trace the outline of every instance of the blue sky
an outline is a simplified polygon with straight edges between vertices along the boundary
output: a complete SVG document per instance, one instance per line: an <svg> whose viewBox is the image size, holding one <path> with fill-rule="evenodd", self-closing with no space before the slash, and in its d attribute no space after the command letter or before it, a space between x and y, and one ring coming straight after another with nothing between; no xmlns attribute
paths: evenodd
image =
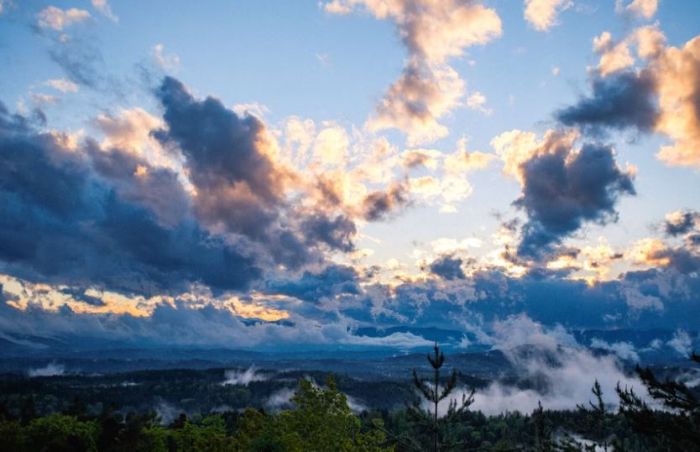
<svg viewBox="0 0 700 452"><path fill-rule="evenodd" d="M699 4L668 0L564 0L486 1L448 0L218 1L202 4L174 1L4 1L0 1L0 100L2 104L0 186L6 220L0 227L0 301L4 302L2 334L17 334L17 321L27 330L125 340L167 342L166 328L219 331L207 343L248 336L248 348L270 344L368 344L354 332L360 327L435 326L472 332L507 316L525 313L539 322L585 328L635 328L698 329L700 256L700 82Z"/></svg>

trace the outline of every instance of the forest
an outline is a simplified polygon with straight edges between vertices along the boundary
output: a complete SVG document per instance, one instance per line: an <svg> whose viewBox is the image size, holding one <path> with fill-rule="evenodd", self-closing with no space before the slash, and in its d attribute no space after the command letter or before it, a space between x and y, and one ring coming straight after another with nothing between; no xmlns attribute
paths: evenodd
<svg viewBox="0 0 700 452"><path fill-rule="evenodd" d="M470 409L476 389L458 399L452 393L460 380L457 371L444 371L445 356L437 346L428 358L432 373L413 372L411 385L398 392L406 398L403 408L352 410L347 395L339 389L334 375L328 375L324 384L316 384L311 378L300 378L286 409L255 408L218 410L190 415L181 412L169 420L154 410L144 412L126 411L115 401L100 406L99 413L87 404L90 394L73 394L69 404L37 407L39 387L30 388L23 396L10 398L7 384L0 394L0 450L9 451L345 451L700 451L700 396L697 391L673 380L659 378L651 369L638 367L636 371L650 396L646 398L630 389L618 386L616 395L620 403L614 410L604 402L601 388L596 381L592 388L590 401L583 400L576 410L556 411L541 405L531 415L513 411L490 417ZM447 412L438 410L438 403L449 401ZM695 364L700 363L700 356L692 354L690 358Z"/></svg>

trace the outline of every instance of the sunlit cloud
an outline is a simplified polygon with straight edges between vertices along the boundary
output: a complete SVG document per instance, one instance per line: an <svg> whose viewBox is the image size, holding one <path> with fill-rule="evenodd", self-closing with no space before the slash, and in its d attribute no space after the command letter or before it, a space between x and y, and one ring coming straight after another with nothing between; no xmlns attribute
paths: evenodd
<svg viewBox="0 0 700 452"><path fill-rule="evenodd" d="M524 15L526 20L538 31L547 31L557 23L557 16L564 10L572 6L573 2L570 0L525 0L525 8Z"/></svg>
<svg viewBox="0 0 700 452"><path fill-rule="evenodd" d="M334 0L324 5L325 11L335 14L347 14L358 9L367 11L379 20L390 19L396 24L402 41L410 53L400 78L391 85L377 108L376 114L368 120L367 125L373 131L396 127L406 132L409 146L432 142L448 135L449 131L439 120L461 105L465 90L465 83L448 63L448 59L462 56L467 48L476 45L483 45L501 35L501 21L495 10L488 8L477 2L463 2L452 0L437 2L426 0L402 0L395 2L368 0Z"/></svg>
<svg viewBox="0 0 700 452"><path fill-rule="evenodd" d="M37 26L43 29L50 29L56 31L61 31L70 26L87 20L91 17L89 11L73 8L63 10L54 6L48 6L37 14Z"/></svg>

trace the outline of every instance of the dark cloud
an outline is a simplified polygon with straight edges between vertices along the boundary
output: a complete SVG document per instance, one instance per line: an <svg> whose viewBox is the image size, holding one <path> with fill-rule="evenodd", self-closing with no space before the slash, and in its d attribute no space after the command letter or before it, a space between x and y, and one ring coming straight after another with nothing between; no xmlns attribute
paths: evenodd
<svg viewBox="0 0 700 452"><path fill-rule="evenodd" d="M218 290L243 288L261 275L252 258L245 256L230 243L203 230L191 218L166 227L147 203L105 181L123 179L129 168L127 159L86 149L71 151L62 147L60 136L39 133L33 130L23 118L9 115L4 107L0 113L0 259L4 264L4 271L26 279L147 294L184 290L189 283L200 282Z"/></svg>
<svg viewBox="0 0 700 452"><path fill-rule="evenodd" d="M84 289L76 288L71 288L67 287L60 290L61 293L68 295L73 299L87 304L93 306L105 306L105 302L101 298L89 295L88 295Z"/></svg>
<svg viewBox="0 0 700 452"><path fill-rule="evenodd" d="M166 142L171 141L177 143L186 158L191 174L192 181L198 189L215 192L238 185L245 185L246 191L266 204L273 205L280 202L283 192L281 175L269 157L260 149L264 144L264 125L252 115L241 117L226 107L217 99L209 97L201 101L194 99L182 83L171 77L165 77L156 94L165 108L164 117L169 130L157 132L157 137Z"/></svg>
<svg viewBox="0 0 700 452"><path fill-rule="evenodd" d="M271 282L268 286L269 290L275 293L279 293L295 297L299 299L316 303L320 301L321 299L343 294L359 294L361 291L359 284L359 276L353 267L341 265L332 264L317 272L306 271L299 278L291 280Z"/></svg>
<svg viewBox="0 0 700 452"><path fill-rule="evenodd" d="M547 154L537 155L522 165L521 169L524 183L521 196L514 204L525 211L528 219L523 228L523 235L518 251L520 256L535 257L580 228L584 222L591 221L603 224L616 219L615 203L622 194L635 194L631 175L622 171L616 164L612 149L606 146L586 144L576 153L562 146Z"/></svg>
<svg viewBox="0 0 700 452"><path fill-rule="evenodd" d="M166 225L174 225L185 219L190 209L190 201L175 172L169 168L153 167L143 159L131 153L117 148L102 150L94 140L88 139L85 145L85 151L90 156L95 172L109 183L122 199L150 209L156 214L159 221Z"/></svg>
<svg viewBox="0 0 700 452"><path fill-rule="evenodd" d="M700 251L691 240L688 246L674 247L667 247L653 252L648 257L657 261L668 261L668 266L683 274L698 274L700 271Z"/></svg>
<svg viewBox="0 0 700 452"><path fill-rule="evenodd" d="M63 71L70 80L80 85L90 88L97 88L105 80L100 69L103 65L102 57L100 53L94 46L86 45L82 42L78 43L68 42L70 43L57 43L49 51L49 56Z"/></svg>
<svg viewBox="0 0 700 452"><path fill-rule="evenodd" d="M684 235L694 230L696 226L696 223L700 223L700 213L693 211L682 211L680 215L672 220L667 219L664 223L664 231L667 235L674 236Z"/></svg>
<svg viewBox="0 0 700 452"><path fill-rule="evenodd" d="M405 184L398 183L393 185L387 191L375 191L366 196L363 202L363 214L364 218L370 221L376 221L389 218L395 211L405 206L409 203L409 192Z"/></svg>
<svg viewBox="0 0 700 452"><path fill-rule="evenodd" d="M447 280L464 279L465 275L462 269L463 260L461 258L450 255L445 255L433 261L429 266L430 272L441 277L442 278Z"/></svg>
<svg viewBox="0 0 700 452"><path fill-rule="evenodd" d="M578 126L589 132L597 133L605 129L622 129L633 127L641 131L649 131L653 129L659 115L655 92L656 88L655 81L649 71L644 71L638 74L634 72L627 72L619 75L594 79L592 83L592 92L590 97L583 97L575 105L562 109L555 113L556 118L563 124L569 126Z"/></svg>
<svg viewBox="0 0 700 452"><path fill-rule="evenodd" d="M184 155L190 179L198 193L193 202L197 217L204 223L212 227L223 226L228 232L242 235L267 251L274 261L294 269L311 262L322 261L319 245L348 252L353 249L352 240L355 230L353 221L344 216L328 217L326 213L297 211L286 199L285 183L289 178L287 171L275 164L265 150L269 144L264 124L252 115L240 116L226 107L217 99L210 97L201 100L195 99L181 82L171 77L165 77L156 94L163 106L167 130L156 131L155 136L166 145L174 144Z"/></svg>
<svg viewBox="0 0 700 452"><path fill-rule="evenodd" d="M353 239L356 233L356 227L353 221L344 215L339 215L332 219L323 213L317 213L309 216L302 221L301 228L307 240L312 243L317 242L325 243L330 248L348 252L354 249Z"/></svg>

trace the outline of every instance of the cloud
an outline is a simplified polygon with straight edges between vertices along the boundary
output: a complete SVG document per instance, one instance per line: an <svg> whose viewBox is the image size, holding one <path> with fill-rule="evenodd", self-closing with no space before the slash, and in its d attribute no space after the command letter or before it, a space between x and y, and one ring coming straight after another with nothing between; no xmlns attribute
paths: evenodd
<svg viewBox="0 0 700 452"><path fill-rule="evenodd" d="M427 0L400 0L393 3L373 0L334 0L324 5L326 11L335 14L347 14L357 9L363 9L378 19L390 19L396 24L402 41L409 51L409 55L400 78L391 85L377 108L376 114L366 122L371 131L397 127L408 134L408 142L412 145L434 141L447 135L449 130L438 121L460 105L464 90L464 82L453 68L447 64L448 59L461 56L468 47L487 43L501 34L501 21L495 11L477 2L465 2L454 0L438 2Z"/></svg>
<svg viewBox="0 0 700 452"><path fill-rule="evenodd" d="M623 360L638 362L640 359L638 354L633 344L629 342L619 342L609 343L601 339L593 338L590 344L591 347L608 351L613 353Z"/></svg>
<svg viewBox="0 0 700 452"><path fill-rule="evenodd" d="M584 126L593 127L597 130L631 128L638 131L659 133L669 138L673 143L661 146L656 156L667 165L700 167L700 83L700 37L695 37L679 48L666 46L665 37L657 25L638 28L620 43L614 43L610 34L606 32L596 39L595 48L601 55L599 69L593 80L593 92L591 97L584 97L575 105L559 112L560 119L572 124L579 122ZM636 49L636 59L633 55L632 48ZM636 108L627 108L632 104Z"/></svg>
<svg viewBox="0 0 700 452"><path fill-rule="evenodd" d="M45 377L60 376L65 373L65 366L61 364L55 363L50 363L45 366L46 367L31 369L27 371L29 378L40 377Z"/></svg>
<svg viewBox="0 0 700 452"><path fill-rule="evenodd" d="M553 153L538 156L522 165L524 183L522 193L515 204L526 212L528 220L523 229L523 236L518 253L534 257L541 250L559 242L563 238L578 230L584 222L595 222L603 224L616 220L615 204L620 196L626 194L635 194L632 174L619 168L615 161L613 151L610 147L600 145L584 144L578 151L564 148L553 149Z"/></svg>
<svg viewBox="0 0 700 452"><path fill-rule="evenodd" d="M70 40L66 42L56 42L49 50L49 56L64 72L70 81L76 84L95 89L103 86L106 80L103 65L104 61L100 52L94 42L90 42L77 40ZM117 84L112 81L110 89L114 90Z"/></svg>
<svg viewBox="0 0 700 452"><path fill-rule="evenodd" d="M237 385L248 386L252 382L265 381L270 378L258 372L254 365L243 371L237 370L225 370L225 381L221 384L226 385Z"/></svg>
<svg viewBox="0 0 700 452"><path fill-rule="evenodd" d="M176 71L180 66L180 59L178 55L173 53L166 53L164 44L159 43L153 46L151 54L154 61L162 70L167 71Z"/></svg>
<svg viewBox="0 0 700 452"><path fill-rule="evenodd" d="M91 17L88 11L74 8L63 10L54 6L49 6L37 13L37 27L44 29L50 29L56 31L62 31L66 28L74 24L86 21Z"/></svg>
<svg viewBox="0 0 700 452"><path fill-rule="evenodd" d="M83 150L64 147L67 141L62 134L38 133L21 117L11 115L3 108L0 115L0 173L4 182L1 190L0 255L7 271L37 279L105 287L147 293L156 290L168 291L196 280L220 288L242 288L259 275L258 268L234 246L202 229L195 223L185 218L176 224L166 225L159 222L152 209L158 210L159 203L185 202L186 197L174 172L152 168L147 162L118 150L104 151L89 141Z"/></svg>
<svg viewBox="0 0 700 452"><path fill-rule="evenodd" d="M655 98L656 83L651 73L644 71L639 73L633 72L626 72L609 77L593 79L591 96L582 98L574 105L555 112L556 118L563 124L569 126L578 126L589 132L599 133L602 129L625 129L631 127L644 131L649 131L653 129L659 117L659 113Z"/></svg>
<svg viewBox="0 0 700 452"><path fill-rule="evenodd" d="M685 331L681 329L677 329L673 337L667 344L671 347L681 355L686 357L691 355L692 349L692 341L689 334Z"/></svg>
<svg viewBox="0 0 700 452"><path fill-rule="evenodd" d="M317 303L324 299L333 297L343 294L360 294L359 276L353 267L332 264L317 272L305 271L298 279L293 279L274 281L268 282L268 289L276 293L292 296L296 298L314 303Z"/></svg>
<svg viewBox="0 0 700 452"><path fill-rule="evenodd" d="M400 78L389 89L377 108L377 114L368 121L369 130L376 131L389 128L399 128L408 134L407 140L409 145L414 145L432 142L448 135L448 129L437 120L457 107L465 91L464 84L455 70L450 67L442 67L434 68L418 60L408 64Z"/></svg>
<svg viewBox="0 0 700 452"><path fill-rule="evenodd" d="M301 228L307 241L312 244L318 242L327 244L331 249L335 249L347 252L353 251L355 247L353 240L357 232L355 223L345 215L339 215L334 218L330 218L321 213L316 213L310 215L302 221Z"/></svg>
<svg viewBox="0 0 700 452"><path fill-rule="evenodd" d="M504 172L517 178L522 187L521 196L513 203L527 214L527 222L523 225L521 242L518 249L518 254L529 258L540 257L546 252L579 229L587 222L605 223L616 220L615 204L621 195L635 193L633 185L633 171L620 169L615 161L613 149L609 146L593 144L583 144L579 149L575 148L577 133L548 131L540 142L533 133L515 130L500 135L492 140L492 144L504 163Z"/></svg>
<svg viewBox="0 0 700 452"><path fill-rule="evenodd" d="M110 5L109 6L108 0L91 0L92 6L103 15L115 23L119 21L119 19L113 12Z"/></svg>
<svg viewBox="0 0 700 452"><path fill-rule="evenodd" d="M429 264L429 268L430 272L447 280L466 278L462 267L463 262L461 258L448 255L445 255Z"/></svg>
<svg viewBox="0 0 700 452"><path fill-rule="evenodd" d="M189 179L196 194L193 198L193 208L199 220L213 230L223 230L235 236L242 236L267 252L274 261L295 268L321 258L317 252L320 245L345 251L352 250L352 240L355 230L351 220L345 216L333 216L312 208L303 210L289 202L288 191L298 188L295 182L303 178L278 161L277 143L260 119L248 114L240 116L212 96L201 100L194 98L182 83L171 77L165 77L156 94L163 106L165 127L154 134L163 145L182 155ZM389 192L387 200L398 203L398 192Z"/></svg>
<svg viewBox="0 0 700 452"><path fill-rule="evenodd" d="M657 77L659 103L661 115L656 125L656 130L672 139L674 144L662 146L658 154L658 158L669 165L700 167L700 37L695 37L681 48L667 47L651 65Z"/></svg>
<svg viewBox="0 0 700 452"><path fill-rule="evenodd" d="M637 241L630 251L631 259L638 264L653 267L670 267L683 274L693 275L700 271L700 230L697 212L691 211L676 211L667 215L663 225L664 233L671 238L681 238L683 242L679 245L666 243L659 238L648 238Z"/></svg>
<svg viewBox="0 0 700 452"><path fill-rule="evenodd" d="M296 391L292 388L283 388L271 394L264 404L266 407L274 409L280 409L290 407L292 404L292 399Z"/></svg>
<svg viewBox="0 0 700 452"><path fill-rule="evenodd" d="M486 107L487 100L485 96L481 92L475 91L467 98L466 103L467 107L471 109L479 111L486 114L491 114L492 110Z"/></svg>
<svg viewBox="0 0 700 452"><path fill-rule="evenodd" d="M556 24L556 20L559 13L568 8L573 4L570 0L525 0L525 6L524 17L537 31L546 31Z"/></svg>
<svg viewBox="0 0 700 452"><path fill-rule="evenodd" d="M664 232L671 236L677 236L686 234L692 231L700 231L700 212L689 210L683 211L675 211L667 214L664 223Z"/></svg>
<svg viewBox="0 0 700 452"><path fill-rule="evenodd" d="M633 0L625 6L624 4L624 0L616 0L616 12L646 19L651 19L656 14L658 7L658 0Z"/></svg>
<svg viewBox="0 0 700 452"><path fill-rule="evenodd" d="M79 88L77 84L74 83L69 80L63 79L53 79L45 82L45 85L49 86L63 93L73 93L77 92Z"/></svg>
<svg viewBox="0 0 700 452"><path fill-rule="evenodd" d="M407 187L403 184L398 183L390 187L385 191L375 191L367 195L363 202L363 206L364 218L370 221L375 221L388 218L396 211L409 203Z"/></svg>
<svg viewBox="0 0 700 452"><path fill-rule="evenodd" d="M634 64L634 59L629 48L628 42L624 41L617 43L613 42L612 35L606 31L594 39L593 44L594 50L601 55L598 70L603 77L619 71L628 68Z"/></svg>
<svg viewBox="0 0 700 452"><path fill-rule="evenodd" d="M642 398L647 395L639 379L627 374L614 355L597 356L582 346L560 324L550 329L522 314L494 322L492 326L493 332L489 337L494 349L502 351L510 363L517 380L516 384L496 381L477 391L470 409L489 415L497 415L510 412L530 413L538 408L540 402L545 409L554 410L573 409L591 398L590 390L596 380L601 384L605 403L613 405L617 402L615 388L618 383L623 387L633 388ZM441 413L445 413L450 400L446 400L438 407ZM451 399L459 401L466 389L451 395Z"/></svg>

